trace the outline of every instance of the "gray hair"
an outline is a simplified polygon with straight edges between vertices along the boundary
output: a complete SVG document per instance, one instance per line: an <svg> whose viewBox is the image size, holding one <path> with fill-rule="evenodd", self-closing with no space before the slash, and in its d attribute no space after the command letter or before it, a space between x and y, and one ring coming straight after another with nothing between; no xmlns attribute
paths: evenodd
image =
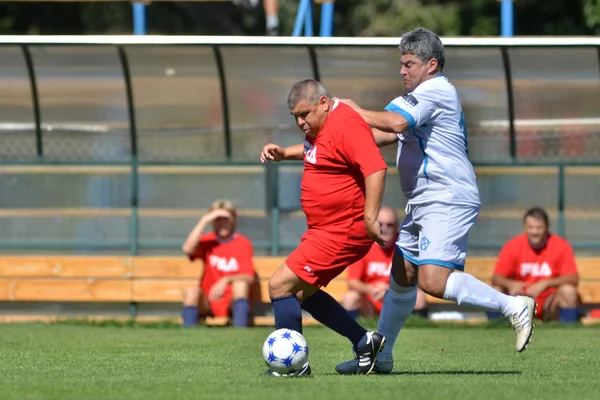
<svg viewBox="0 0 600 400"><path fill-rule="evenodd" d="M415 55L421 61L426 62L434 58L438 60L438 68L440 72L442 71L445 63L445 58L444 47L440 38L434 33L424 28L417 28L403 35L399 47L403 55L404 54L410 53Z"/></svg>
<svg viewBox="0 0 600 400"><path fill-rule="evenodd" d="M331 97L323 85L317 81L312 79L305 79L294 84L289 93L287 99L288 108L291 110L302 100L306 101L312 105L317 104L321 96L328 98L332 98Z"/></svg>

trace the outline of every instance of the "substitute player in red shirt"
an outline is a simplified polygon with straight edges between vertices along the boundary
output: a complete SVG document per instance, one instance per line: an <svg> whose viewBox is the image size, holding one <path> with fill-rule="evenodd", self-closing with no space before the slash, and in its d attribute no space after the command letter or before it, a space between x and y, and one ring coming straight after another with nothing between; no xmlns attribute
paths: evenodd
<svg viewBox="0 0 600 400"><path fill-rule="evenodd" d="M378 216L378 222L381 228L383 238L387 242L382 246L375 242L365 257L356 263L349 266L347 279L349 291L344 296L342 303L354 319L361 314L368 317L381 314L384 296L389 287L389 278L395 246L399 233L399 222L395 211L389 207L382 207ZM416 303L413 313L426 317L428 312L425 293L417 287L417 296Z"/></svg>
<svg viewBox="0 0 600 400"><path fill-rule="evenodd" d="M183 321L185 326L193 326L197 324L199 316L233 316L234 327L247 327L250 310L249 299L252 285L256 282L256 274L252 263L253 247L250 240L235 231L237 216L236 209L230 201L224 200L218 200L213 203L208 212L199 222L189 234L182 248L192 262L198 258L204 262L204 270L198 287L187 288L184 296ZM212 223L213 232L202 235L205 228Z"/></svg>
<svg viewBox="0 0 600 400"><path fill-rule="evenodd" d="M319 82L310 79L295 83L288 96L288 107L298 126L306 134L304 144L284 148L271 143L263 147L261 162L304 159L304 170L301 186L301 205L307 219L307 229L300 244L274 273L269 282L269 292L274 311L276 329L287 328L302 332L301 308L307 311L317 320L350 340L359 361L358 375L371 373L377 353L384 347L385 338L378 333L368 332L355 321L337 301L321 289L348 267L362 258L368 253L374 240L380 244L384 244L377 218L384 190L387 166L375 142L370 128L358 114L349 107L333 99ZM311 374L308 364L296 375L301 376ZM277 375L271 371L266 371L267 375Z"/></svg>
<svg viewBox="0 0 600 400"><path fill-rule="evenodd" d="M546 320L559 320L563 322L576 322L578 318L579 297L577 292L578 274L572 249L569 243L564 239L549 232L548 214L541 208L536 207L526 211L524 218L524 233L508 241L500 252L495 269L492 283L499 290L512 295L525 295L536 299L538 306L535 317Z"/></svg>

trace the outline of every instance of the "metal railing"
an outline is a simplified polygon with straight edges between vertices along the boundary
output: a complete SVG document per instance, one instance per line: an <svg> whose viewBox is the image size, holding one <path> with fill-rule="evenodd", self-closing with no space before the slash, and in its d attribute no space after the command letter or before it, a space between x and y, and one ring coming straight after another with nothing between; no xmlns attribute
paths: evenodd
<svg viewBox="0 0 600 400"><path fill-rule="evenodd" d="M300 139L285 108L285 93L294 82L309 76L321 81L337 96L351 97L367 108L380 109L394 97L404 92L397 74L399 57L396 38L325 38L109 36L5 36L0 38L0 93L6 90L0 103L0 195L0 222L8 236L0 238L0 247L7 251L56 249L60 251L114 251L138 254L147 251L177 251L184 237L182 232L167 224L168 216L156 217L172 210L187 210L180 223L191 229L193 209L202 213L210 199L233 193L236 167L257 168L257 151L266 141L291 142ZM596 215L593 186L600 162L600 38L443 38L447 54L446 73L459 89L468 122L472 160L480 172L498 166L502 171L481 184L496 188L489 193L482 187L485 212L471 240L472 249L497 249L515 229L526 206L540 203L550 209L558 233L571 239L577 249L599 249L600 236L591 225L578 234L576 225L590 225ZM237 194L248 217L241 216L243 232L250 236L258 250L278 255L296 246L303 220L296 207L282 207L280 199L293 204L296 195L278 187L289 178L282 176L280 166L269 166L247 178L256 180L252 187L263 195L251 194L249 189ZM24 182L52 175L35 168L58 166L97 166L97 173L78 187L73 181L81 174L72 171L57 180L74 197L89 194L74 206L54 192L29 191L40 198L21 202L8 194L12 185L25 196ZM100 204L97 224L82 228L78 234L35 237L33 218L18 213L24 210L50 219L54 209L60 224L86 225L85 209ZM184 186L188 175L179 172L190 166L221 166L224 172L198 182L211 185L211 195L169 186L158 173L145 173L149 167L165 167L164 173ZM98 200L104 194L103 168L125 167L128 184L109 182L128 192L128 200ZM125 220L128 232L120 240L88 234L112 217L118 227ZM529 174L530 168L545 168L552 185L553 200L536 198L536 185L538 173ZM145 238L146 221L153 218L168 227L169 235L152 240ZM404 202L395 181L390 181L387 202L401 210ZM552 61L554 56L563 59L566 53L580 66L574 71ZM199 196L198 203L180 204L169 198L174 189L179 197ZM385 154L391 166L394 161L394 151ZM528 197L518 196L518 190L531 192ZM69 211L76 221L65 223ZM516 194L498 196L500 189ZM497 236L481 232L499 230ZM23 167L18 174L9 167Z"/></svg>

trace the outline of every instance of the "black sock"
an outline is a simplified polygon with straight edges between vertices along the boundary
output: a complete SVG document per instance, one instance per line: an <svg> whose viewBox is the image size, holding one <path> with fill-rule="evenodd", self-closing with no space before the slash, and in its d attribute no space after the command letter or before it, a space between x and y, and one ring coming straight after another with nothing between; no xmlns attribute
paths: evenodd
<svg viewBox="0 0 600 400"><path fill-rule="evenodd" d="M288 328L296 331L302 334L302 319L300 303L295 295L291 295L285 297L275 298L271 298L272 303L275 316L275 323L276 329Z"/></svg>
<svg viewBox="0 0 600 400"><path fill-rule="evenodd" d="M302 302L302 308L308 312L318 321L343 336L347 337L355 347L359 347L361 341L366 335L366 330L356 322L344 308L344 307L328 294L322 290L318 290L315 294Z"/></svg>

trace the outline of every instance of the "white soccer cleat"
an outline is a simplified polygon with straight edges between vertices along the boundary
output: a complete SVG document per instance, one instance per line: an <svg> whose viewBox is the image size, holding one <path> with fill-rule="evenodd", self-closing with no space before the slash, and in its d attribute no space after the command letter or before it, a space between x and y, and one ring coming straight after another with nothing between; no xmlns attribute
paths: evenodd
<svg viewBox="0 0 600 400"><path fill-rule="evenodd" d="M509 315L508 319L512 325L516 335L516 350L520 352L524 351L529 343L533 332L534 325L533 321L536 309L536 304L533 298L523 296L515 296L523 301L523 306L519 312Z"/></svg>

